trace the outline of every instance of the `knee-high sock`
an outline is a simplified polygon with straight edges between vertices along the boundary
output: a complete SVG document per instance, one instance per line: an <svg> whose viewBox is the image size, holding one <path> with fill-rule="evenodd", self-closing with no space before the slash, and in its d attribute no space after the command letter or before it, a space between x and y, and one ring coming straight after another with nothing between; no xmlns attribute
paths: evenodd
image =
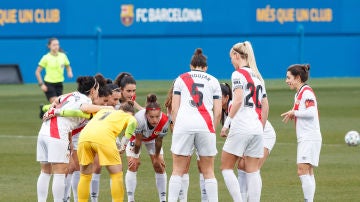
<svg viewBox="0 0 360 202"><path fill-rule="evenodd" d="M100 179L101 174L99 174L93 173L92 176L90 192L91 194L91 201L93 202L97 202L98 200L99 193Z"/></svg>
<svg viewBox="0 0 360 202"><path fill-rule="evenodd" d="M51 174L47 174L41 171L41 172L38 178L37 185L37 192L38 202L46 202L48 193L49 184L51 176Z"/></svg>
<svg viewBox="0 0 360 202"><path fill-rule="evenodd" d="M209 202L218 202L218 186L216 178L211 178L213 179L205 179L205 186L206 192L208 199Z"/></svg>
<svg viewBox="0 0 360 202"><path fill-rule="evenodd" d="M201 194L201 201L203 202L207 202L208 200L205 187L205 181L202 173L200 173L199 176L199 182Z"/></svg>
<svg viewBox="0 0 360 202"><path fill-rule="evenodd" d="M52 190L54 199L54 202L63 202L63 200L65 189L65 174L53 174L54 177L53 178Z"/></svg>
<svg viewBox="0 0 360 202"><path fill-rule="evenodd" d="M80 171L74 171L72 177L71 185L72 189L74 202L77 202L78 200L77 190L79 182L80 176Z"/></svg>
<svg viewBox="0 0 360 202"><path fill-rule="evenodd" d="M177 202L181 188L182 184L182 178L183 177L179 176L172 175L170 178L169 183L169 187L168 202Z"/></svg>
<svg viewBox="0 0 360 202"><path fill-rule="evenodd" d="M78 195L78 202L88 202L89 195L90 191L90 185L92 176L91 174L87 175L88 174L82 174L81 172L80 177L80 179L78 185L78 191L77 189Z"/></svg>
<svg viewBox="0 0 360 202"><path fill-rule="evenodd" d="M65 186L64 197L63 201L66 202L70 201L71 191L71 187L72 175L74 174L67 174L65 178Z"/></svg>
<svg viewBox="0 0 360 202"><path fill-rule="evenodd" d="M261 177L259 169L258 171L250 173L246 173L247 184L248 194L248 201L251 202L259 202L261 197L262 182Z"/></svg>
<svg viewBox="0 0 360 202"><path fill-rule="evenodd" d="M313 188L313 193L314 191L313 195L313 199L316 191L316 183L314 175L310 175L310 176L312 180Z"/></svg>
<svg viewBox="0 0 360 202"><path fill-rule="evenodd" d="M110 174L111 182L111 191L112 201L115 202L123 202L124 198L124 187L123 176L123 172L121 172L114 174Z"/></svg>
<svg viewBox="0 0 360 202"><path fill-rule="evenodd" d="M303 175L299 176L300 179L302 184L302 188L304 196L304 200L307 202L312 202L314 197L315 188L312 180L309 174L305 174L307 175Z"/></svg>
<svg viewBox="0 0 360 202"><path fill-rule="evenodd" d="M182 185L179 195L179 201L182 202L187 202L187 196L189 184L189 174L187 173L182 176Z"/></svg>
<svg viewBox="0 0 360 202"><path fill-rule="evenodd" d="M238 180L240 188L241 196L242 196L242 200L245 202L247 201L247 187L246 172L240 169L238 169Z"/></svg>
<svg viewBox="0 0 360 202"><path fill-rule="evenodd" d="M137 172L133 172L129 170L128 169L125 176L126 192L127 190L128 201L134 201L135 192L137 184Z"/></svg>
<svg viewBox="0 0 360 202"><path fill-rule="evenodd" d="M236 176L233 171L233 170L228 169L224 169L223 171L222 169L222 173L225 183L230 194L231 195L234 202L242 202L242 200L240 190L239 183Z"/></svg>
<svg viewBox="0 0 360 202"><path fill-rule="evenodd" d="M167 180L167 176L166 172L162 174L160 173L155 173L155 176L157 188L160 202L165 201L166 201L166 196Z"/></svg>

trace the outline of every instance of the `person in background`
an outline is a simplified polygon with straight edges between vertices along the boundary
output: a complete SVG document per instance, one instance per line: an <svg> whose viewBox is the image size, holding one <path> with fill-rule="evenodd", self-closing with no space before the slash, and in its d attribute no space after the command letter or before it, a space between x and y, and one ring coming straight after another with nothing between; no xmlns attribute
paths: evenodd
<svg viewBox="0 0 360 202"><path fill-rule="evenodd" d="M46 96L48 101L51 103L53 103L55 99L59 96L63 94L64 70L66 68L68 78L72 78L73 74L68 57L60 47L59 40L56 38L50 38L47 45L49 52L42 57L38 64L38 66L35 72L36 77L39 86ZM41 105L40 108L40 119L46 110L43 110ZM45 75L43 80L41 73L44 68L45 70Z"/></svg>

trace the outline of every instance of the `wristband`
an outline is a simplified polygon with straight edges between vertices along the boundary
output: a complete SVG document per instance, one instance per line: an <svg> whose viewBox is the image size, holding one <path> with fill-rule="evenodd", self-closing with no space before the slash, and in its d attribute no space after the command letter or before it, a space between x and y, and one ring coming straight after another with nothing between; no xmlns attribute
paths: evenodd
<svg viewBox="0 0 360 202"><path fill-rule="evenodd" d="M228 128L229 128L232 121L232 118L228 116L225 120L223 127L227 129Z"/></svg>
<svg viewBox="0 0 360 202"><path fill-rule="evenodd" d="M40 87L45 83L42 82L38 84Z"/></svg>

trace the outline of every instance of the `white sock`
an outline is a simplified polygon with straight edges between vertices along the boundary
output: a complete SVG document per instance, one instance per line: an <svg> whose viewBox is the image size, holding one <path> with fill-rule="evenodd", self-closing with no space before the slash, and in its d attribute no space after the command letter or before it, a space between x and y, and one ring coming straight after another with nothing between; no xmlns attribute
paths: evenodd
<svg viewBox="0 0 360 202"><path fill-rule="evenodd" d="M314 192L315 186L314 188L312 180L310 176L311 175L305 174L307 175L303 175L299 176L300 179L302 184L302 188L304 196L304 200L307 202L312 202L314 197Z"/></svg>
<svg viewBox="0 0 360 202"><path fill-rule="evenodd" d="M92 176L91 184L90 188L91 202L97 202L98 200L99 193L100 179L101 174L99 174L93 173Z"/></svg>
<svg viewBox="0 0 360 202"><path fill-rule="evenodd" d="M77 189L80 177L80 171L74 171L72 177L71 185L72 189L74 202L77 202L78 200Z"/></svg>
<svg viewBox="0 0 360 202"><path fill-rule="evenodd" d="M251 202L259 202L261 197L262 181L259 169L258 171L250 173L246 173L247 184L248 194L248 201Z"/></svg>
<svg viewBox="0 0 360 202"><path fill-rule="evenodd" d="M65 174L53 174L54 178L53 176L52 190L53 194L54 202L63 202L63 200L65 189Z"/></svg>
<svg viewBox="0 0 360 202"><path fill-rule="evenodd" d="M182 184L182 178L183 177L179 176L172 175L170 178L169 183L169 187L168 202L177 202L181 188Z"/></svg>
<svg viewBox="0 0 360 202"><path fill-rule="evenodd" d="M72 178L72 174L67 174L65 180L65 186L64 197L63 201L66 202L70 202L71 190L71 184Z"/></svg>
<svg viewBox="0 0 360 202"><path fill-rule="evenodd" d="M166 172L162 174L160 173L155 173L155 176L157 188L159 196L160 202L165 201L166 201L166 196L167 180L167 176Z"/></svg>
<svg viewBox="0 0 360 202"><path fill-rule="evenodd" d="M189 184L189 174L187 173L182 176L182 185L179 195L179 201L182 202L187 202L187 196Z"/></svg>
<svg viewBox="0 0 360 202"><path fill-rule="evenodd" d="M208 199L209 202L218 202L218 186L216 178L211 178L213 179L205 179L205 186L206 192Z"/></svg>
<svg viewBox="0 0 360 202"><path fill-rule="evenodd" d="M207 202L208 200L205 187L205 181L202 173L200 173L199 178L200 187L201 195L201 201L203 202Z"/></svg>
<svg viewBox="0 0 360 202"><path fill-rule="evenodd" d="M231 195L234 202L242 202L242 201L239 184L237 179L233 171L234 170L226 169L221 171L223 172L222 173L225 183L230 194Z"/></svg>
<svg viewBox="0 0 360 202"><path fill-rule="evenodd" d="M238 169L238 180L240 188L241 196L242 196L242 200L245 202L247 201L247 187L246 172L240 169Z"/></svg>
<svg viewBox="0 0 360 202"><path fill-rule="evenodd" d="M38 178L37 185L37 192L38 202L46 202L48 193L49 184L51 176L51 174L47 174L41 171L41 172Z"/></svg>
<svg viewBox="0 0 360 202"><path fill-rule="evenodd" d="M133 172L129 170L128 169L125 176L126 192L127 190L128 201L134 201L135 191L137 183L137 172Z"/></svg>
<svg viewBox="0 0 360 202"><path fill-rule="evenodd" d="M313 199L315 194L316 188L316 183L314 175L310 175L310 176L312 180L313 188L313 193L314 191L313 195Z"/></svg>

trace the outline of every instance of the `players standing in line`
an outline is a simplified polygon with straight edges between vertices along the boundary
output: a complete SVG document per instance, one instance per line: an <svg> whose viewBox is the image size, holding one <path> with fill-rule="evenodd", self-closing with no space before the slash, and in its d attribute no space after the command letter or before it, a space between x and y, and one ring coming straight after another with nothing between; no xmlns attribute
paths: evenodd
<svg viewBox="0 0 360 202"><path fill-rule="evenodd" d="M147 97L147 104L145 108L137 112L135 115L138 125L126 148L126 152L128 163L128 169L125 176L127 193L129 202L135 201L135 192L137 181L137 173L140 163L140 150L142 145L145 146L152 162L155 173L156 184L160 201L161 202L166 201L167 177L165 170L165 164L163 156L162 142L163 138L167 133L170 124L170 120L166 114L161 111L161 107L157 102L157 98L155 94L149 94Z"/></svg>
<svg viewBox="0 0 360 202"><path fill-rule="evenodd" d="M73 76L72 70L68 59L66 55L60 47L58 38L50 38L47 45L49 52L41 58L41 59L35 72L36 77L39 86L46 96L48 101L51 103L53 103L55 99L59 96L63 94L64 69L66 68L68 78L72 78ZM44 68L45 70L45 75L43 81L41 73ZM42 118L42 114L48 110L42 110L42 106L41 109L40 118Z"/></svg>
<svg viewBox="0 0 360 202"><path fill-rule="evenodd" d="M172 139L171 150L173 154L173 168L172 175L169 182L169 202L177 201L182 185L182 177L187 165L189 156L192 154L193 146L197 149L200 159L199 165L203 173L205 180L205 186L209 202L218 201L218 192L217 181L214 174L214 157L217 153L215 127L219 123L221 112L221 91L219 82L216 78L206 73L207 69L207 58L202 54L202 50L198 47L192 57L190 67L191 71L181 75L175 80L172 101L172 120L174 124L174 129Z"/></svg>
<svg viewBox="0 0 360 202"><path fill-rule="evenodd" d="M311 87L305 83L308 79L309 75L310 65L305 65L296 64L291 66L287 69L286 82L289 86L291 90L296 90L294 107L290 110L282 114L283 122L287 123L290 119L295 120L297 140L298 144L297 149L297 172L302 184L304 198L306 202L312 202L314 199L316 184L314 174L314 167L318 166L322 140L320 129L317 100Z"/></svg>
<svg viewBox="0 0 360 202"><path fill-rule="evenodd" d="M259 166L259 171L263 165L268 157L276 141L276 134L274 129L269 121L266 121L263 137L264 149L264 154L263 158L260 159ZM226 83L222 83L221 85L223 101L223 109L221 121L223 125L227 116L232 104L231 99L232 101L231 87ZM246 174L245 169L244 158L240 158L238 162L238 180L243 201L247 201L247 195Z"/></svg>
<svg viewBox="0 0 360 202"><path fill-rule="evenodd" d="M69 145L69 133L85 120L84 118L72 117L60 117L54 116L49 119L44 121L39 132L37 143L37 161L39 161L41 166L41 172L38 179L37 188L38 201L46 201L48 193L48 188L51 175L52 173L54 175L53 184L52 186L54 201L63 201L65 186L65 175L67 171L70 156ZM94 113L101 109L102 107L90 104L98 95L99 84L94 77L90 76L77 78L78 87L78 91L61 96L55 100L53 105L58 109L79 109L87 113Z"/></svg>
<svg viewBox="0 0 360 202"><path fill-rule="evenodd" d="M123 131L126 138L124 144L127 142L136 129L137 122L133 115L134 111L133 102L128 102L121 105L120 110L108 109L100 110L89 122L82 131L79 138L78 151L77 150L80 166L80 180L78 186L78 202L88 202L90 188L90 184L92 176L94 158L97 153L100 165L105 166L109 172L111 180L111 194L113 202L122 202L124 198L124 190L122 166L120 155L115 142L116 137Z"/></svg>
<svg viewBox="0 0 360 202"><path fill-rule="evenodd" d="M221 130L221 137L227 137L224 145L221 160L221 168L225 183L234 201L242 201L239 183L233 171L233 169L239 157L244 157L244 166L246 174L246 183L248 188L247 192L249 201L260 201L262 183L259 171L259 162L262 157L264 152L263 145L263 131L268 115L268 106L265 87L261 76L257 69L254 55L250 42L237 43L230 49L230 58L235 70L232 74L232 90L233 96L232 105L227 117ZM230 128L228 136L227 131Z"/></svg>

